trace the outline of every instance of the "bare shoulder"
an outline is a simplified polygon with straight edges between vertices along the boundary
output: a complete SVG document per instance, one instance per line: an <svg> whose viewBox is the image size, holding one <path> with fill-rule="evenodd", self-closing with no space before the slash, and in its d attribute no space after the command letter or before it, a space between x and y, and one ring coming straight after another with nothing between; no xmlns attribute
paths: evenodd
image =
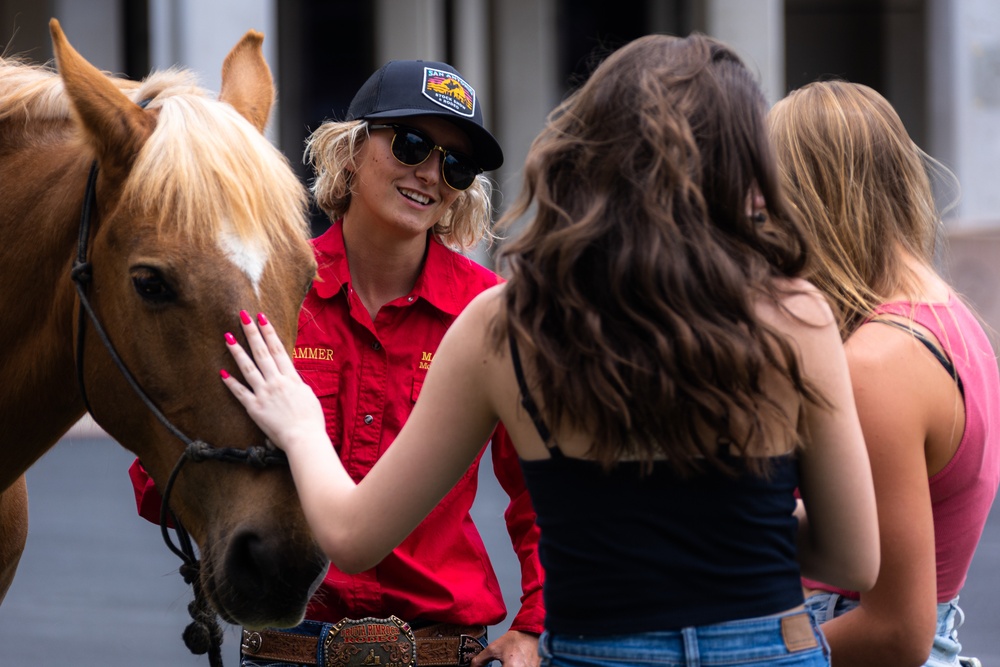
<svg viewBox="0 0 1000 667"><path fill-rule="evenodd" d="M500 283L485 290L476 296L469 304L465 310L475 309L477 312L492 315L498 312L502 304L502 296L506 287L505 283Z"/></svg>
<svg viewBox="0 0 1000 667"><path fill-rule="evenodd" d="M845 342L845 351L853 376L860 377L871 374L884 375L889 369L895 377L913 373L924 365L917 363L928 354L925 348L908 332L876 322L868 322L857 329Z"/></svg>
<svg viewBox="0 0 1000 667"><path fill-rule="evenodd" d="M499 284L483 291L470 301L449 329L446 338L452 339L451 345L456 345L460 343L464 347L470 345L479 346L485 344L492 323L503 305L502 296L505 284Z"/></svg>
<svg viewBox="0 0 1000 667"><path fill-rule="evenodd" d="M837 322L829 303L820 290L806 280L798 278L778 279L775 284L778 300L761 299L758 312L764 321L778 329L792 333L797 333L813 329L824 331L837 330Z"/></svg>
<svg viewBox="0 0 1000 667"><path fill-rule="evenodd" d="M826 391L834 391L831 385L846 377L848 368L844 359L844 351L837 320L831 307L822 292L808 281L797 279L786 279L776 285L777 299L761 298L758 313L762 321L783 336L796 352L806 377L821 384Z"/></svg>

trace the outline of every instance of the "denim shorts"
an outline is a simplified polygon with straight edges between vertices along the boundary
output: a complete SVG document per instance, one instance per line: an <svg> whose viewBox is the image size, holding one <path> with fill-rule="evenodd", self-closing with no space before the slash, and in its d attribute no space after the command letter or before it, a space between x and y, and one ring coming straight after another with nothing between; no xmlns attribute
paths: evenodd
<svg viewBox="0 0 1000 667"><path fill-rule="evenodd" d="M937 604L937 624L936 633L930 655L923 667L960 667L959 654L961 647L958 637L958 629L964 622L964 614L958 604L959 597L955 597L952 601ZM836 593L817 593L806 598L806 608L820 624L858 607L860 602L842 596Z"/></svg>
<svg viewBox="0 0 1000 667"><path fill-rule="evenodd" d="M282 631L291 632L297 634L308 635L317 637L318 642L332 626L332 624L315 621L305 620L299 625L293 628L289 628ZM278 662L271 660L265 660L245 655L241 650L240 659L240 667L314 667L315 662L313 666L301 665L297 663L282 662ZM485 635L478 640L484 648L488 645L488 637ZM416 667L419 667L419 660Z"/></svg>
<svg viewBox="0 0 1000 667"><path fill-rule="evenodd" d="M829 667L829 650L825 640L811 616L804 612L733 621L717 624L685 628L681 630L605 636L583 636L543 633L538 645L542 667L624 667L632 665L646 667L654 664L663 667L718 667L743 665L793 667Z"/></svg>

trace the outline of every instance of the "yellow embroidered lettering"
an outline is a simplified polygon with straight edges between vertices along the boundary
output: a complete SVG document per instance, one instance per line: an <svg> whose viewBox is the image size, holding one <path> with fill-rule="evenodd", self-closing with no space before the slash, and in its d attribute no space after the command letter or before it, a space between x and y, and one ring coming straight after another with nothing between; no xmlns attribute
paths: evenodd
<svg viewBox="0 0 1000 667"><path fill-rule="evenodd" d="M294 347L292 357L294 359L304 359L326 361L334 361L334 351L329 348Z"/></svg>

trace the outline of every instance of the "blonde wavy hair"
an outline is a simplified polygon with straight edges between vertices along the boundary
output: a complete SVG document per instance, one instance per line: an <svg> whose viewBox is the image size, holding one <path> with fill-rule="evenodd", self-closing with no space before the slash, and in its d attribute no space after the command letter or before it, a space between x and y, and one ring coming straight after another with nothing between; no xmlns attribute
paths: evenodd
<svg viewBox="0 0 1000 667"><path fill-rule="evenodd" d="M769 132L775 147L783 190L814 242L809 277L840 310L842 338L848 338L873 312L878 305L898 294L913 295L915 278L904 263L899 250L904 250L931 268L941 220L933 197L930 174L951 174L913 142L891 104L871 87L842 81L815 82L793 92L773 107L768 116Z"/></svg>
<svg viewBox="0 0 1000 667"><path fill-rule="evenodd" d="M358 156L363 145L369 138L367 120L349 121L326 121L307 139L304 159L313 169L315 176L311 189L318 205L331 220L337 220L345 214L350 206L352 194L352 178L359 165ZM480 174L469 188L461 193L452 205L435 225L432 231L444 245L459 251L472 249L484 240L491 244L495 239L491 229L493 185L489 178Z"/></svg>

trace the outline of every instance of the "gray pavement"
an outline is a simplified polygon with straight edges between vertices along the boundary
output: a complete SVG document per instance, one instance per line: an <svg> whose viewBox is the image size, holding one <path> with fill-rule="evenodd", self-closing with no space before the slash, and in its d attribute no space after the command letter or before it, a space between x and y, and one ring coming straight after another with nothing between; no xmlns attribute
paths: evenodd
<svg viewBox="0 0 1000 667"><path fill-rule="evenodd" d="M180 636L189 619L186 609L192 595L177 573L179 560L163 545L158 528L137 517L126 470L134 457L111 440L85 432L64 440L33 467L28 476L31 523L28 545L16 579L0 611L0 667L46 667L51 666L98 667L208 665L207 657L190 655ZM969 654L978 655L986 667L1000 666L1000 509L992 514L961 599L967 620L959 635ZM490 473L487 455L474 515L494 560L509 609L517 609L519 573L502 520L506 497ZM227 667L238 666L238 637L235 628L227 628L223 657ZM505 630L506 625L491 629L493 638Z"/></svg>
<svg viewBox="0 0 1000 667"><path fill-rule="evenodd" d="M207 656L192 656L180 636L190 619L186 608L192 597L177 571L181 561L164 546L158 527L138 517L127 469L135 457L114 441L84 429L81 437L67 437L48 453L28 472L30 526L28 543L15 580L0 610L0 667L126 667L208 666ZM474 512L490 551L497 554L497 574L503 580L508 608L514 608L520 595L518 566L502 521L506 497L491 474L484 474L484 487ZM237 667L239 636L235 627L227 626L222 651L226 667ZM494 637L504 631L510 622L489 631Z"/></svg>

